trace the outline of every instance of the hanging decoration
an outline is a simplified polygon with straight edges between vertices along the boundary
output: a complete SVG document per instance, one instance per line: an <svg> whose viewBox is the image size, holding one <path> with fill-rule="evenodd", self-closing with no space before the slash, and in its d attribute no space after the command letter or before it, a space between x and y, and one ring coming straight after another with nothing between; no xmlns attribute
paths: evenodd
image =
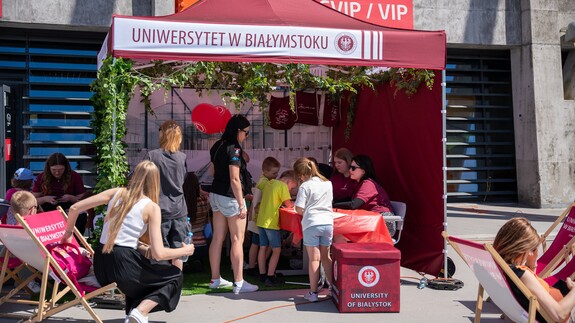
<svg viewBox="0 0 575 323"><path fill-rule="evenodd" d="M299 90L296 94L296 111L297 117L296 122L309 125L313 125L317 126L319 124L318 113L318 96L315 92L313 93L307 93Z"/></svg>
<svg viewBox="0 0 575 323"><path fill-rule="evenodd" d="M145 67L133 68L133 60L107 56L98 72L98 79L92 83L94 114L92 125L96 136L94 143L98 149L98 179L94 192L100 192L106 189L125 185L128 167L124 144L121 139L126 135L125 120L129 101L134 96L134 92L137 87L146 110L152 113L150 97L153 92L162 88L168 92L173 88L187 87L196 89L199 93L212 89L222 89L222 99L225 105L232 103L238 111L246 102L256 106L267 116L269 111L269 93L281 87L287 92L291 111L296 111L296 92L308 89L314 89L339 98L344 93L348 93L346 103L342 102L340 109L347 112L346 120L340 120L346 123L346 139L349 135L353 121L355 106L355 98L359 88L374 89L376 84L387 82L408 95L414 94L422 84L432 89L435 71L429 70L391 68L383 70L374 70L370 67L360 66L328 66L324 75L314 75L310 70L310 66L303 64L204 62L154 61ZM205 130L216 133L223 130L223 119L214 106L213 110L219 121L212 124ZM209 111L209 106L202 108ZM225 110L223 118L227 117Z"/></svg>
<svg viewBox="0 0 575 323"><path fill-rule="evenodd" d="M290 107L290 101L289 97L279 98L272 96L270 100L269 115L270 127L274 129L283 130L291 129L295 125L296 116L294 112Z"/></svg>

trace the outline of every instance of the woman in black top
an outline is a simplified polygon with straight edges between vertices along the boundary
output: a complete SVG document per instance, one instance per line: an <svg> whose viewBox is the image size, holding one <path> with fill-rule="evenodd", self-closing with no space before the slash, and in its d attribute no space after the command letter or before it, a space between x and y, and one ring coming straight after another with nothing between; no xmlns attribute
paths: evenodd
<svg viewBox="0 0 575 323"><path fill-rule="evenodd" d="M220 139L210 148L210 156L211 160L210 169L214 178L211 188L210 201L213 213L213 236L209 251L211 274L210 288L233 287L234 294L257 291L258 286L247 283L243 279L243 243L247 211L244 197L251 189L251 183L247 183L246 171L246 163L243 157L243 152L240 144L246 139L249 133L250 122L243 115L235 115L228 121L225 131ZM231 251L230 255L234 277L234 284L220 277L220 268L222 245L229 229L231 244Z"/></svg>

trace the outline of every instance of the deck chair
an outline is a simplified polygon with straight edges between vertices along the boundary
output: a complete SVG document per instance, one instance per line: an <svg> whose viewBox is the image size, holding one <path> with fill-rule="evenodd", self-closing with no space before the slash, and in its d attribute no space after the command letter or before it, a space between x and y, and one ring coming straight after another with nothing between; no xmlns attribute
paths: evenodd
<svg viewBox="0 0 575 323"><path fill-rule="evenodd" d="M67 216L62 209L23 217L16 213L16 218L22 227L17 227L9 237L3 237L6 246L11 253L41 273L41 289L36 313L29 317L29 322L38 322L80 303L96 322L102 322L87 301L94 297L116 288L115 282L85 294L77 288L49 252L46 247L49 243L58 242L64 234ZM72 243L76 245L80 245L93 255L93 250L75 227ZM60 304L56 304L62 297L71 292L76 299ZM48 279L50 275L54 280L52 288L48 287ZM0 303L9 300L5 297L0 299ZM59 291L61 282L64 287Z"/></svg>
<svg viewBox="0 0 575 323"><path fill-rule="evenodd" d="M494 304L498 306L509 319L514 322L536 322L536 313L538 312L546 321L551 322L550 316L538 303L536 298L515 274L493 248L490 244L480 244L450 236L446 232L442 232L443 236L458 254L467 264L473 272L479 283L474 323L479 323L481 319L481 314L483 306L483 294L484 290L488 293ZM509 277L530 301L529 311L526 311L517 301L510 288L505 275Z"/></svg>
<svg viewBox="0 0 575 323"><path fill-rule="evenodd" d="M34 269L30 267L19 259L13 256L11 252L6 247L4 250L4 254L0 259L0 264L1 268L0 273L0 292L2 291L5 283L11 280L15 281L15 287L10 292L16 293L23 289L31 296L34 295L33 291L28 288L28 283L39 276ZM5 237L9 237L13 234L13 229L22 229L18 226L6 225L0 225L0 241L4 244ZM26 279L26 284L17 274L25 268L28 268L33 273L33 277L27 277L30 279Z"/></svg>
<svg viewBox="0 0 575 323"><path fill-rule="evenodd" d="M541 239L543 246L543 253L538 259L536 273L543 278L548 276L563 263L569 260L572 253L572 249L575 244L575 212L574 203L567 208L556 220L545 233L541 234ZM550 234L562 221L563 223L551 245L547 249L545 241Z"/></svg>
<svg viewBox="0 0 575 323"><path fill-rule="evenodd" d="M401 233L403 229L404 221L406 213L406 205L404 202L392 201L391 200L391 204L393 208L395 216L393 217L384 217L385 221L393 220L395 223L395 232L392 236L392 240L394 244L398 243L401 237Z"/></svg>

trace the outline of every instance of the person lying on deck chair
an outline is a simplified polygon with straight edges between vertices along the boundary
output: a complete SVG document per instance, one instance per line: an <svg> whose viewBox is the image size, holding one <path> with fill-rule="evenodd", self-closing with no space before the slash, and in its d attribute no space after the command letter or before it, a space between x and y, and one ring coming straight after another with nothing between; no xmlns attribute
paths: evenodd
<svg viewBox="0 0 575 323"><path fill-rule="evenodd" d="M494 248L521 280L525 285L536 297L540 304L552 317L556 322L573 321L573 310L575 306L575 291L573 281L569 278L564 281L560 280L553 286L549 286L549 284L535 274L533 266L538 255L538 249L540 242L540 236L530 223L526 218L513 218L507 222L501 227L496 236L493 245ZM513 293L518 301L526 311L528 310L529 302L512 280L508 279L508 282ZM543 318L538 316L538 321L543 322Z"/></svg>

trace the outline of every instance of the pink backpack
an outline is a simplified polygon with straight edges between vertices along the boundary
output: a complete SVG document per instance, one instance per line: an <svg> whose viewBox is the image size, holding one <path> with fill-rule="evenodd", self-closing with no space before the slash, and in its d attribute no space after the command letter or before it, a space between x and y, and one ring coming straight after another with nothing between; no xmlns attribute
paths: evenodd
<svg viewBox="0 0 575 323"><path fill-rule="evenodd" d="M48 245L46 247L48 251L82 294L84 293L84 289L78 282L79 279L85 276L89 273L92 262L89 258L84 255L76 245L69 243L60 243L56 242Z"/></svg>

